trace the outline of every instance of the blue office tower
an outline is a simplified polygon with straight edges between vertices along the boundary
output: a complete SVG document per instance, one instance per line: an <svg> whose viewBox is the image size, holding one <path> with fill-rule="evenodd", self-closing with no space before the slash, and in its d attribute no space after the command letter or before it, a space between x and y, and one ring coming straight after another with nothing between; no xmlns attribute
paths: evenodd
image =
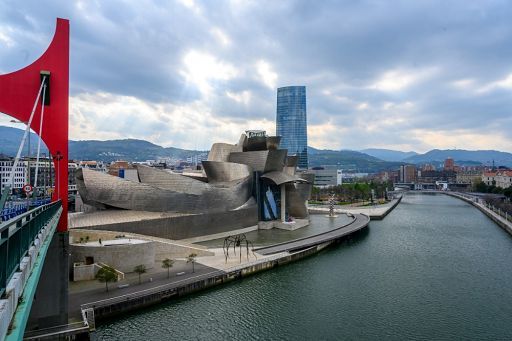
<svg viewBox="0 0 512 341"><path fill-rule="evenodd" d="M306 90L305 86L290 86L278 88L277 93L276 131L276 135L281 136L280 148L288 150L288 155L299 155L298 167L302 169L308 169L307 140L307 127L306 104Z"/></svg>

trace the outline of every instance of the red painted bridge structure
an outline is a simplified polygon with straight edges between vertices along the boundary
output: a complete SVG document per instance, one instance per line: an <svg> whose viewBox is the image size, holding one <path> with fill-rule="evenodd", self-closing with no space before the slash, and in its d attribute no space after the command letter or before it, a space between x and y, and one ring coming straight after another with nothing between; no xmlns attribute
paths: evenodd
<svg viewBox="0 0 512 341"><path fill-rule="evenodd" d="M53 157L56 180L52 200L61 199L63 210L58 227L59 232L67 232L68 190L68 127L69 85L69 20L58 18L54 37L44 54L31 64L17 71L0 76L0 111L28 124L33 105L41 85L41 71L50 71L49 92L49 103L45 105L43 125L41 138L45 143ZM42 101L40 100L30 127L39 135L41 109Z"/></svg>

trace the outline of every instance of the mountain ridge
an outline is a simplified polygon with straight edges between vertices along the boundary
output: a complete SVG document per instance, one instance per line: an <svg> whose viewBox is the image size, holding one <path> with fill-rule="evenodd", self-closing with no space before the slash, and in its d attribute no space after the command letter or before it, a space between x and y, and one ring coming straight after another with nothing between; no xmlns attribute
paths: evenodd
<svg viewBox="0 0 512 341"><path fill-rule="evenodd" d="M308 146L308 154L311 167L320 166L338 166L343 169L364 172L375 172L396 169L402 164L407 163L419 164L426 163L443 162L446 158L451 157L457 162L463 162L467 164L481 164L490 165L494 159L496 165L512 167L512 153L493 150L481 150L473 151L457 149L451 149L445 150L435 149L423 154L376 148L367 148L373 155L360 151L319 149ZM163 147L146 140L129 138L102 141L98 140L69 140L70 159L95 160L108 162L123 159L127 161L142 161L164 157L168 157L181 159L207 152L203 151L190 150L173 147ZM17 128L0 126L0 154L12 156L17 153L18 146L24 131ZM31 147L32 155L36 154L38 135L31 133ZM387 159L376 157L375 153L388 154ZM411 153L415 153L398 161L397 158ZM26 156L26 147L22 154Z"/></svg>
<svg viewBox="0 0 512 341"><path fill-rule="evenodd" d="M407 152L395 150L380 148L369 148L360 150L359 151L386 161L402 161L407 158L413 156L418 155L418 153L413 151L409 151Z"/></svg>

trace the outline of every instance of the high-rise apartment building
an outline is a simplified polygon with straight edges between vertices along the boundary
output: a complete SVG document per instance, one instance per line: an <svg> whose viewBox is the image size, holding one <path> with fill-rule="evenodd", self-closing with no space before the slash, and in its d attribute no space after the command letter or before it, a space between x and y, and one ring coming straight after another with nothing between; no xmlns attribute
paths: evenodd
<svg viewBox="0 0 512 341"><path fill-rule="evenodd" d="M276 131L276 135L281 136L280 148L288 150L289 155L295 154L299 156L298 167L304 169L308 169L307 138L307 126L306 103L306 90L305 86L290 86L277 89Z"/></svg>
<svg viewBox="0 0 512 341"><path fill-rule="evenodd" d="M453 158L446 158L444 162L444 170L449 171L454 171L455 169L455 164Z"/></svg>
<svg viewBox="0 0 512 341"><path fill-rule="evenodd" d="M416 167L413 165L404 165L400 166L400 182L405 183L411 183L416 181L417 171L416 172Z"/></svg>

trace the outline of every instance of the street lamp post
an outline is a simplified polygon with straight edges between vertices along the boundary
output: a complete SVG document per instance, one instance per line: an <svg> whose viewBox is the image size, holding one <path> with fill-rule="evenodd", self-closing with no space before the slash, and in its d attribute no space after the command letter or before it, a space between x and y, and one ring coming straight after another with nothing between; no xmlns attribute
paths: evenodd
<svg viewBox="0 0 512 341"><path fill-rule="evenodd" d="M58 162L57 163L56 168L57 166L57 179L56 183L57 191L57 199L61 198L60 197L60 161L61 161L63 157L60 151L57 151L56 155L54 156L53 157L54 161Z"/></svg>

